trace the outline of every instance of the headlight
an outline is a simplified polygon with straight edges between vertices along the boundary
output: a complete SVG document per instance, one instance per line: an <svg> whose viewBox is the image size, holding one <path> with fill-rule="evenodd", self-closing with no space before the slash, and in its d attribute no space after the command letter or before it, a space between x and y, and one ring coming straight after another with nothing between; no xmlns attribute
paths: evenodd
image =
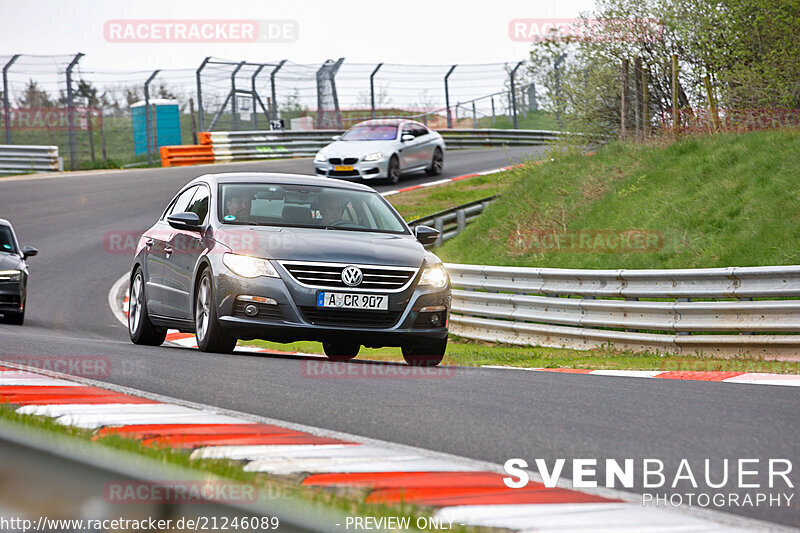
<svg viewBox="0 0 800 533"><path fill-rule="evenodd" d="M321 152L318 152L315 157L315 162L319 162L323 163L327 161L327 159L325 155Z"/></svg>
<svg viewBox="0 0 800 533"><path fill-rule="evenodd" d="M447 284L448 280L448 276L446 271L442 264L437 264L423 270L419 285L427 285L436 288L444 288Z"/></svg>
<svg viewBox="0 0 800 533"><path fill-rule="evenodd" d="M223 254L223 262L227 268L236 274L248 278L255 278L260 276L279 277L274 267L270 264L268 260L230 253Z"/></svg>
<svg viewBox="0 0 800 533"><path fill-rule="evenodd" d="M382 159L383 157L383 153L381 152L377 152L375 153L369 154L363 157L363 161L367 162L378 161Z"/></svg>
<svg viewBox="0 0 800 533"><path fill-rule="evenodd" d="M17 281L21 279L21 270L0 270L0 281Z"/></svg>

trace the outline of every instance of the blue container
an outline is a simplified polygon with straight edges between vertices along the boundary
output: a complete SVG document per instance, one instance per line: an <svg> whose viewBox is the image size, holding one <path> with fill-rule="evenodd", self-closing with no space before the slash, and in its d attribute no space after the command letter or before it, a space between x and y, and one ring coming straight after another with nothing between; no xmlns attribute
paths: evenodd
<svg viewBox="0 0 800 533"><path fill-rule="evenodd" d="M152 141L153 151L157 158L161 146L182 145L181 137L180 115L178 102L174 100L156 99L151 99L150 104L153 133ZM145 104L144 100L131 105L131 110L135 155L139 156L147 153Z"/></svg>

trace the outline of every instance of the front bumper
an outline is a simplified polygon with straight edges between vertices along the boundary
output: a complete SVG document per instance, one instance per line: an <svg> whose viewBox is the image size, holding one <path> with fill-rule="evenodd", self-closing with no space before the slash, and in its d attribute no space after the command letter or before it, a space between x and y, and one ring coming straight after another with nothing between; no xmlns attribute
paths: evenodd
<svg viewBox="0 0 800 533"><path fill-rule="evenodd" d="M7 312L19 312L23 310L24 302L24 296L25 292L21 281L9 281L5 282L0 282L0 313Z"/></svg>
<svg viewBox="0 0 800 533"><path fill-rule="evenodd" d="M241 339L261 339L279 342L291 342L300 340L321 341L345 339L370 347L395 346L446 338L450 306L450 288L438 289L416 286L417 278L405 291L389 294L389 309L385 311L350 311L335 309L320 309L316 307L317 293L324 290L348 292L344 289L316 289L297 284L282 268L275 266L288 279L263 277L246 280L227 271L216 276L218 316L221 326L232 335ZM238 297L244 295L273 299L277 304L258 304L258 313L255 317L246 316L243 311L244 305ZM422 307L444 307L443 311L421 312ZM432 314L439 314L437 318L432 320Z"/></svg>
<svg viewBox="0 0 800 533"><path fill-rule="evenodd" d="M328 162L314 162L316 175L323 177L327 177L339 179L363 179L367 180L372 179L382 179L387 177L389 161L385 156L382 160L371 162L367 162L359 161L353 164L353 171L338 171L334 170L335 165Z"/></svg>

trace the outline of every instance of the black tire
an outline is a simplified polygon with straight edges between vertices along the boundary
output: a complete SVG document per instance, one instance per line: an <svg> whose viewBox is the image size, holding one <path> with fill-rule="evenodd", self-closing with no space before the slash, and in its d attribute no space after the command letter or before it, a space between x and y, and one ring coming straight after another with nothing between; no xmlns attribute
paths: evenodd
<svg viewBox="0 0 800 533"><path fill-rule="evenodd" d="M443 339L430 341L430 342L405 345L401 348L403 357L407 364L412 366L433 367L441 363L445 354L448 340L446 337Z"/></svg>
<svg viewBox="0 0 800 533"><path fill-rule="evenodd" d="M431 164L426 170L426 174L429 176L437 176L442 174L443 168L443 154L440 148L437 147L434 152L432 159Z"/></svg>
<svg viewBox="0 0 800 533"><path fill-rule="evenodd" d="M25 309L24 306L22 312L8 312L4 314L4 319L5 323L13 325L23 325L24 321L25 313Z"/></svg>
<svg viewBox="0 0 800 533"><path fill-rule="evenodd" d="M390 159L389 164L387 170L387 174L386 183L391 184L397 184L400 180L400 167L399 160L397 155L392 155Z"/></svg>
<svg viewBox="0 0 800 533"><path fill-rule="evenodd" d="M199 350L205 352L228 354L232 353L238 340L223 330L219 323L217 312L216 301L214 294L214 284L210 270L206 269L202 273L194 295L194 314L196 339Z"/></svg>
<svg viewBox="0 0 800 533"><path fill-rule="evenodd" d="M347 361L356 357L360 349L360 344L351 343L344 341L325 341L323 344L323 350L328 358L334 361Z"/></svg>
<svg viewBox="0 0 800 533"><path fill-rule="evenodd" d="M139 345L159 346L164 342L167 332L166 328L156 326L150 321L146 305L145 285L143 274L141 267L137 267L132 278L129 301L128 324L128 329L130 338L133 343Z"/></svg>

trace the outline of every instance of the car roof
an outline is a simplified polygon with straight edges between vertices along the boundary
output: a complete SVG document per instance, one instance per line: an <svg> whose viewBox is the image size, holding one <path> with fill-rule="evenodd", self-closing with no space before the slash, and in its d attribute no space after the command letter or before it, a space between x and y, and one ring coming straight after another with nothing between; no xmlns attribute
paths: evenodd
<svg viewBox="0 0 800 533"><path fill-rule="evenodd" d="M371 119L360 122L352 126L353 127L364 125L373 125L371 124L381 125L398 126L407 123L411 123L420 125L424 125L419 122L412 120L408 119L396 118L389 118L383 119L378 118L374 119Z"/></svg>
<svg viewBox="0 0 800 533"><path fill-rule="evenodd" d="M215 182L220 184L229 183L240 183L245 182L257 184L260 183L316 186L354 190L370 192L376 192L371 187L364 185L335 179L304 175L281 173L253 172L232 172L230 173L222 173L206 174L198 177L190 183L201 181Z"/></svg>
<svg viewBox="0 0 800 533"><path fill-rule="evenodd" d="M10 227L12 226L10 222L8 220L0 218L0 225L8 226Z"/></svg>

